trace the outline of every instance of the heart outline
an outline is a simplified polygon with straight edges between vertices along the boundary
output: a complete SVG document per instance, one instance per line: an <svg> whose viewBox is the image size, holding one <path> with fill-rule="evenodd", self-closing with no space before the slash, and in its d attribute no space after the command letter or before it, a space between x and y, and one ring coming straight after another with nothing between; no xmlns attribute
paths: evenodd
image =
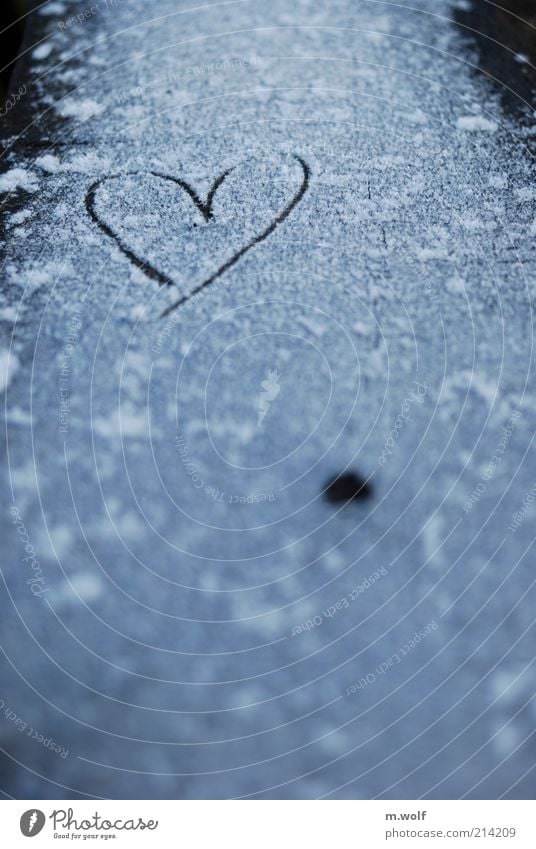
<svg viewBox="0 0 536 849"><path fill-rule="evenodd" d="M95 208L96 195L100 187L107 181L128 175L141 174L149 174L175 183L188 195L207 222L213 219L212 205L216 192L233 169L231 167L218 176L210 188L204 203L193 189L186 181L173 176L151 171L123 172L103 177L93 183L88 189L85 200L86 211L95 224L109 237L115 241L122 253L149 278L158 282L160 286L176 285L174 280L138 256L121 242L120 238L108 224L100 218ZM301 185L290 201L268 227L237 252L206 279L187 295L182 296L162 312L160 318L165 317L188 301L192 297L208 286L237 262L253 247L263 241L282 223L301 200L308 189L310 173L310 168L300 156L294 154L294 158L301 165L303 176Z"/></svg>

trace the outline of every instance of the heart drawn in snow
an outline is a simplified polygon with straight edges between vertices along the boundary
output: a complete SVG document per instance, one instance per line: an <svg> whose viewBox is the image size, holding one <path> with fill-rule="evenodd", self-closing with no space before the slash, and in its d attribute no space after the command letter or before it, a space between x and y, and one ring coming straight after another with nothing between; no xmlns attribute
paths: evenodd
<svg viewBox="0 0 536 849"><path fill-rule="evenodd" d="M163 235L167 241L174 241L170 230L178 218L185 220L190 228L192 214L200 220L201 225L208 225L219 220L219 215L214 213L214 201L220 188L232 182L229 178L236 170L231 167L214 180L203 201L189 183L172 175L156 172L123 172L101 178L90 186L86 196L86 208L90 217L107 236L113 239L123 254L148 277L162 286L177 285L175 269L180 264L176 258L173 269L166 270L161 259ZM268 237L288 216L303 197L308 188L310 169L301 157L293 156L301 169L299 184L290 198L282 195L281 178L268 183L268 189L276 198L278 209L270 211L268 220L262 220L263 214L260 201L261 187L255 183L250 189L250 210L243 210L243 221L229 205L236 202L237 187L228 186L227 199L227 227L219 241L223 246L223 250L217 246L216 253L224 254L214 266L214 232L207 228L205 243L211 266L201 273L201 282L166 308L161 316L166 316L213 282L242 258L248 251ZM168 194L167 198L159 200L162 211L153 225L153 253L156 257L143 256L147 251L143 243L145 227L141 226L137 217L125 215L124 206L130 194L139 194L138 207L143 211L141 222L154 220L148 186L143 193L139 185L130 183L122 194L116 190L109 194L114 180L157 179L161 190ZM177 232L175 241L181 241L191 255L193 246L205 228L201 226L196 230ZM110 209L114 203L119 204L115 224ZM249 227L255 229L245 241L242 233ZM175 204L181 216L173 216L170 204ZM186 264L188 273L195 263ZM229 248L229 242L235 241L234 247ZM237 226L242 227L237 237ZM231 231L228 239L229 221ZM181 190L177 195L176 186ZM190 208L185 207L186 200Z"/></svg>

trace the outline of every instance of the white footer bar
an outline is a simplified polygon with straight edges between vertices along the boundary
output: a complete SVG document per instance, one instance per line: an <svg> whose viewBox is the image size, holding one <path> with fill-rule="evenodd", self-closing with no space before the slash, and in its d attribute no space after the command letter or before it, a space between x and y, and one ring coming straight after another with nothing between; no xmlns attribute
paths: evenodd
<svg viewBox="0 0 536 849"><path fill-rule="evenodd" d="M183 847L190 849L243 849L332 849L390 847L462 849L493 846L499 849L536 849L536 802L527 801L276 801L5 801L0 804L0 845L7 847L27 846L43 847L73 844L98 846ZM29 844L28 839L34 837L36 844Z"/></svg>

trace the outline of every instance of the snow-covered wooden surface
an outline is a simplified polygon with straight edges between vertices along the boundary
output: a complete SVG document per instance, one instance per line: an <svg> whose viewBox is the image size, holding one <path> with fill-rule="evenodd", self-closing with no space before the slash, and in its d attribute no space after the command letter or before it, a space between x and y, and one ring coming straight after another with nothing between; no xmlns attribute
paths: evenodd
<svg viewBox="0 0 536 849"><path fill-rule="evenodd" d="M24 57L11 85L28 89L2 122L0 380L6 421L1 602L0 789L14 797L220 798L533 797L534 793L534 444L533 298L536 276L532 111L520 102L523 121L504 110L504 91L475 71L479 52L452 20L469 4L422 0L406 5L368 0L189 3L175 0L86 3L49 1L31 13ZM368 481L368 495L345 505L326 497L326 485L344 471Z"/></svg>

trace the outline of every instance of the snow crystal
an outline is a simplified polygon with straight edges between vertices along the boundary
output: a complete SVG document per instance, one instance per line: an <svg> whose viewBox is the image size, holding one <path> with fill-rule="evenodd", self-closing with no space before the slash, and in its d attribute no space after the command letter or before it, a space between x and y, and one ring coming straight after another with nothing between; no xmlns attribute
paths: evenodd
<svg viewBox="0 0 536 849"><path fill-rule="evenodd" d="M513 753L520 744L520 734L511 721L510 723L498 727L493 736L493 744L500 757L503 758Z"/></svg>
<svg viewBox="0 0 536 849"><path fill-rule="evenodd" d="M255 426L249 422L239 423L234 423L232 426L232 430L240 443L247 445L255 436L257 431Z"/></svg>
<svg viewBox="0 0 536 849"><path fill-rule="evenodd" d="M19 167L15 167L0 176L0 192L10 192L20 188L28 192L36 191L38 187L38 183L35 175L25 169Z"/></svg>
<svg viewBox="0 0 536 849"><path fill-rule="evenodd" d="M13 225L18 225L24 223L31 215L31 210L22 210L13 214L9 219L9 223Z"/></svg>
<svg viewBox="0 0 536 849"><path fill-rule="evenodd" d="M32 51L32 57L38 60L43 60L47 58L50 54L52 50L52 46L49 41L40 45Z"/></svg>
<svg viewBox="0 0 536 849"><path fill-rule="evenodd" d="M465 290L465 284L463 280L458 275L454 275L447 280L446 285L447 290L453 294L464 294Z"/></svg>
<svg viewBox="0 0 536 849"><path fill-rule="evenodd" d="M300 316L299 319L300 324L304 326L308 331L318 338L322 337L326 330L326 326L319 321L307 316Z"/></svg>
<svg viewBox="0 0 536 849"><path fill-rule="evenodd" d="M89 99L83 99L78 101L72 100L63 101L55 107L63 117L69 117L76 118L80 121L85 121L99 114L104 109L96 101Z"/></svg>
<svg viewBox="0 0 536 849"><path fill-rule="evenodd" d="M327 553L322 559L322 564L328 571L338 574L347 566L347 562L343 554L338 549L334 549Z"/></svg>
<svg viewBox="0 0 536 849"><path fill-rule="evenodd" d="M67 162L61 165L60 170L64 172L93 173L91 172L107 170L110 166L110 160L106 157L101 156L95 152L88 152L76 155Z"/></svg>
<svg viewBox="0 0 536 849"><path fill-rule="evenodd" d="M93 419L93 430L100 436L104 438L113 439L129 437L140 437L148 434L148 424L146 414L137 412L131 407L124 405L121 409L121 414L116 410L107 418L97 417Z"/></svg>
<svg viewBox="0 0 536 849"><path fill-rule="evenodd" d="M6 417L10 424L16 424L21 425L28 426L32 424L32 418L30 414L25 411L20 407L12 407L7 413Z"/></svg>
<svg viewBox="0 0 536 849"><path fill-rule="evenodd" d="M508 185L508 180L506 174L493 174L489 176L488 182L491 187L498 189L506 189Z"/></svg>
<svg viewBox="0 0 536 849"><path fill-rule="evenodd" d="M494 699L499 699L503 704L511 705L517 701L524 701L526 696L530 695L531 687L531 674L529 670L514 666L499 668L493 676L490 682L491 689Z"/></svg>
<svg viewBox="0 0 536 849"><path fill-rule="evenodd" d="M73 531L71 528L65 525L60 525L50 530L50 534L55 553L60 560L64 557L72 546L75 538Z"/></svg>
<svg viewBox="0 0 536 849"><path fill-rule="evenodd" d="M45 171L51 173L55 173L58 169L60 164L59 159L55 156L51 154L46 154L39 157L35 160L35 165Z"/></svg>
<svg viewBox="0 0 536 849"><path fill-rule="evenodd" d="M442 519L437 513L429 518L421 529L421 536L424 552L424 558L428 565L434 564L438 565L442 563L444 559L443 543L444 531L444 524Z"/></svg>
<svg viewBox="0 0 536 849"><path fill-rule="evenodd" d="M515 195L518 200L522 202L528 202L532 201L536 199L536 191L533 187L529 186L518 188L515 191Z"/></svg>
<svg viewBox="0 0 536 849"><path fill-rule="evenodd" d="M116 528L120 536L127 540L135 540L143 537L144 525L144 520L142 516L130 511L118 516L115 522Z"/></svg>
<svg viewBox="0 0 536 849"><path fill-rule="evenodd" d="M412 123L421 125L425 125L428 121L428 117L425 112L420 109L418 109L411 113L406 116L408 120Z"/></svg>
<svg viewBox="0 0 536 849"><path fill-rule="evenodd" d="M70 582L74 591L83 601L88 602L94 601L101 596L104 588L103 582L99 577L92 575L80 573L71 577Z"/></svg>
<svg viewBox="0 0 536 849"><path fill-rule="evenodd" d="M51 283L52 281L51 273L45 269L38 268L34 268L25 279L24 284L26 288L35 290L43 286Z"/></svg>
<svg viewBox="0 0 536 849"><path fill-rule="evenodd" d="M14 323L17 318L17 311L15 307L9 306L0 309L0 320L6 321Z"/></svg>
<svg viewBox="0 0 536 849"><path fill-rule="evenodd" d="M486 131L487 132L495 132L498 128L498 124L494 121L488 119L481 115L469 115L458 118L456 123L457 129L472 132Z"/></svg>
<svg viewBox="0 0 536 849"><path fill-rule="evenodd" d="M39 10L39 14L44 15L61 15L66 13L67 9L64 3L53 0L47 4L42 6Z"/></svg>
<svg viewBox="0 0 536 849"><path fill-rule="evenodd" d="M367 336L371 335L374 331L373 326L365 323L361 321L358 321L353 323L353 328L358 335L363 336Z"/></svg>
<svg viewBox="0 0 536 849"><path fill-rule="evenodd" d="M497 384L495 382L486 380L474 372L465 371L465 373L468 379L470 379L472 384L472 388L485 402L491 406L497 400L498 388Z"/></svg>
<svg viewBox="0 0 536 849"><path fill-rule="evenodd" d="M0 392L4 392L9 384L13 376L19 368L19 360L15 355L7 350L0 350Z"/></svg>

